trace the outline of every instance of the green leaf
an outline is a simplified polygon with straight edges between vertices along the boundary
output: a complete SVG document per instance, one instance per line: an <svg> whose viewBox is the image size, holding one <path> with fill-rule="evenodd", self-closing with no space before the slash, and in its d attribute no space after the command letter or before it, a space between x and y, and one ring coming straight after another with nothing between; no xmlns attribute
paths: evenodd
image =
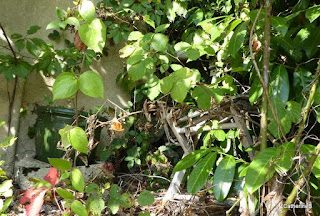
<svg viewBox="0 0 320 216"><path fill-rule="evenodd" d="M30 35L34 34L39 30L42 28L38 26L32 26L27 30L27 34Z"/></svg>
<svg viewBox="0 0 320 216"><path fill-rule="evenodd" d="M92 71L87 71L80 75L78 82L79 87L80 91L87 95L91 97L98 98L103 98L104 96L104 89L103 82L100 76L96 73Z"/></svg>
<svg viewBox="0 0 320 216"><path fill-rule="evenodd" d="M29 41L27 41L26 46L26 48L30 54L36 57L39 57L40 53L40 51L37 46L33 43Z"/></svg>
<svg viewBox="0 0 320 216"><path fill-rule="evenodd" d="M72 166L70 162L66 160L58 158L48 158L49 163L55 168L61 170L69 170L73 167Z"/></svg>
<svg viewBox="0 0 320 216"><path fill-rule="evenodd" d="M18 39L20 40L15 41L15 45L19 52L23 50L25 46L25 40L23 39Z"/></svg>
<svg viewBox="0 0 320 216"><path fill-rule="evenodd" d="M189 60L193 61L198 59L199 58L201 54L200 54L199 50L191 48L187 50L186 53L188 57L188 61Z"/></svg>
<svg viewBox="0 0 320 216"><path fill-rule="evenodd" d="M186 82L183 80L177 80L172 89L170 94L172 98L176 101L180 103L182 103L186 97L189 90L191 86L190 87L190 83Z"/></svg>
<svg viewBox="0 0 320 216"><path fill-rule="evenodd" d="M70 144L71 144L74 149L82 153L87 154L88 140L85 132L82 128L78 127L75 127L69 131L68 134L68 140Z"/></svg>
<svg viewBox="0 0 320 216"><path fill-rule="evenodd" d="M66 24L72 25L75 26L78 30L80 27L80 23L78 19L74 17L69 17L68 19L63 22Z"/></svg>
<svg viewBox="0 0 320 216"><path fill-rule="evenodd" d="M211 96L209 92L210 91L207 87L200 85L202 86L198 86L192 91L191 95L197 102L198 108L207 110L210 109L211 105Z"/></svg>
<svg viewBox="0 0 320 216"><path fill-rule="evenodd" d="M220 130L213 130L213 132L212 132L215 137L216 137L218 141L224 141L226 137L226 135L224 131L219 129Z"/></svg>
<svg viewBox="0 0 320 216"><path fill-rule="evenodd" d="M156 34L157 33L160 32L164 32L170 25L171 24L163 24L159 26L155 29Z"/></svg>
<svg viewBox="0 0 320 216"><path fill-rule="evenodd" d="M152 38L151 42L151 46L152 46L154 50L159 51L166 51L168 45L168 41L169 41L168 37L160 33L156 33Z"/></svg>
<svg viewBox="0 0 320 216"><path fill-rule="evenodd" d="M279 98L285 103L287 102L289 95L290 87L288 75L286 68L282 65L280 65L273 70L271 74L270 91L270 96L272 96L274 98Z"/></svg>
<svg viewBox="0 0 320 216"><path fill-rule="evenodd" d="M172 76L168 76L166 77L161 80L160 81L160 87L161 91L163 94L167 94L172 88L175 81L173 77Z"/></svg>
<svg viewBox="0 0 320 216"><path fill-rule="evenodd" d="M82 174L79 169L75 169L71 172L70 177L71 183L72 185L77 191L82 192L84 191L85 184Z"/></svg>
<svg viewBox="0 0 320 216"><path fill-rule="evenodd" d="M59 130L59 135L61 136L61 140L64 147L67 148L71 145L69 142L68 137L68 133L73 127L69 125L65 125L65 127Z"/></svg>
<svg viewBox="0 0 320 216"><path fill-rule="evenodd" d="M12 34L11 37L13 39L19 39L23 37L21 34L20 34L14 33L16 34Z"/></svg>
<svg viewBox="0 0 320 216"><path fill-rule="evenodd" d="M67 190L59 188L57 188L56 191L59 195L61 198L66 199L74 199L74 197L73 193Z"/></svg>
<svg viewBox="0 0 320 216"><path fill-rule="evenodd" d="M150 213L148 212L139 212L138 216L150 216Z"/></svg>
<svg viewBox="0 0 320 216"><path fill-rule="evenodd" d="M233 58L235 58L239 50L242 46L244 42L245 37L247 32L247 28L248 22L243 22L245 23L240 24L236 29L229 42L228 51Z"/></svg>
<svg viewBox="0 0 320 216"><path fill-rule="evenodd" d="M86 206L86 208L88 212L92 212L96 215L101 215L101 212L104 210L105 206L104 200L101 197L91 196L87 199Z"/></svg>
<svg viewBox="0 0 320 216"><path fill-rule="evenodd" d="M187 185L187 191L190 193L194 194L201 190L201 189L204 185L208 177L208 176L212 169L215 161L216 159L217 153L215 152L210 152L212 153L208 154L199 160L199 161L196 166L192 171L189 178Z"/></svg>
<svg viewBox="0 0 320 216"><path fill-rule="evenodd" d="M235 172L235 160L233 156L227 155L220 162L218 166L215 171L214 175L213 186L214 184L213 192L215 196L215 197L218 201L222 201L226 198L228 194L233 181L234 176Z"/></svg>
<svg viewBox="0 0 320 216"><path fill-rule="evenodd" d="M88 48L92 49L96 52L102 52L103 49L105 45L106 37L106 28L104 23L99 19L95 18L90 24L84 24L80 25L79 31L79 35L81 39L88 47Z"/></svg>
<svg viewBox="0 0 320 216"><path fill-rule="evenodd" d="M153 20L149 18L151 17L148 15L144 15L143 18L144 21L149 25L154 28L155 28L155 24Z"/></svg>
<svg viewBox="0 0 320 216"><path fill-rule="evenodd" d="M143 35L144 36L141 32L137 31L134 31L130 32L130 33L128 37L128 41L136 41L142 39Z"/></svg>
<svg viewBox="0 0 320 216"><path fill-rule="evenodd" d="M302 47L305 51L306 54L308 58L310 58L319 50L320 40L320 29L317 27L315 27L310 30L311 32L311 33L307 39L306 39L302 45Z"/></svg>
<svg viewBox="0 0 320 216"><path fill-rule="evenodd" d="M54 29L58 29L60 28L65 29L66 25L67 24L63 21L53 21L51 22L47 25L46 30Z"/></svg>
<svg viewBox="0 0 320 216"><path fill-rule="evenodd" d="M65 16L64 17L65 13L58 7L56 7L56 15L57 15L59 19L63 19Z"/></svg>
<svg viewBox="0 0 320 216"><path fill-rule="evenodd" d="M311 23L317 19L320 15L320 5L315 5L311 7L306 10L306 14L305 15L306 17L310 22Z"/></svg>
<svg viewBox="0 0 320 216"><path fill-rule="evenodd" d="M120 201L120 205L126 208L131 208L134 204L134 200L131 195L127 193L122 193L124 194L121 194L119 201Z"/></svg>
<svg viewBox="0 0 320 216"><path fill-rule="evenodd" d="M2 213L4 213L9 207L13 200L13 197L8 197L10 198L6 198L4 202L1 210L0 211ZM1 214L2 216L6 216L6 214Z"/></svg>
<svg viewBox="0 0 320 216"><path fill-rule="evenodd" d="M189 43L185 42L179 42L174 45L174 49L177 51L185 51L191 47L191 45Z"/></svg>
<svg viewBox="0 0 320 216"><path fill-rule="evenodd" d="M85 208L80 201L76 200L74 200L71 205L71 211L79 216L88 216L88 214Z"/></svg>
<svg viewBox="0 0 320 216"><path fill-rule="evenodd" d="M130 78L134 81L137 81L143 78L144 77L146 72L145 63L146 62L142 61L138 63L131 66L128 70L128 74Z"/></svg>
<svg viewBox="0 0 320 216"><path fill-rule="evenodd" d="M18 137L14 137L13 135L9 135L11 136L5 137L5 138L1 140L0 144L0 148L6 148L13 145L17 138Z"/></svg>
<svg viewBox="0 0 320 216"><path fill-rule="evenodd" d="M86 0L87 1L83 1L80 6L79 11L79 12L81 16L86 22L88 24L89 24L94 20L95 12L95 8L94 4L90 1Z"/></svg>
<svg viewBox="0 0 320 216"><path fill-rule="evenodd" d="M280 149L278 148L271 147L264 150L258 154L250 164L247 171L246 178L245 186L250 194L254 193L257 190L266 182L272 177L274 172L275 172L274 167L272 163L274 159L278 157L280 153Z"/></svg>
<svg viewBox="0 0 320 216"><path fill-rule="evenodd" d="M272 17L271 20L271 24L274 29L279 32L280 32L280 33L283 38L286 34L288 30L288 27L286 18L280 17Z"/></svg>
<svg viewBox="0 0 320 216"><path fill-rule="evenodd" d="M275 161L276 165L275 168L280 175L282 175L286 173L291 167L293 161L292 160L292 159L295 155L294 143L290 142L289 143L285 143L278 147L276 148L279 148L281 152L280 154L280 158L279 159Z"/></svg>
<svg viewBox="0 0 320 216"><path fill-rule="evenodd" d="M53 98L54 100L61 99L69 98L73 96L77 92L78 88L78 82L77 78L74 74L67 72L63 72L65 73L62 73L58 76L53 85Z"/></svg>
<svg viewBox="0 0 320 216"><path fill-rule="evenodd" d="M198 160L205 156L205 155L211 151L211 149L199 149L201 150L197 150L187 155L181 160L177 163L173 170L173 173L176 172L184 170L190 167L195 164Z"/></svg>
<svg viewBox="0 0 320 216"><path fill-rule="evenodd" d="M119 50L120 58L125 58L129 56L135 51L136 47L132 45L128 45Z"/></svg>
<svg viewBox="0 0 320 216"><path fill-rule="evenodd" d="M286 105L287 105L287 108L286 108L288 116L289 116L291 122L296 123L300 120L301 116L301 108L300 104L294 101L288 101Z"/></svg>
<svg viewBox="0 0 320 216"><path fill-rule="evenodd" d="M147 190L143 190L140 194L138 198L138 201L139 205L144 206L150 205L154 202L154 198L153 194L149 191Z"/></svg>
<svg viewBox="0 0 320 216"><path fill-rule="evenodd" d="M118 199L114 198L110 198L108 202L108 207L111 211L112 214L116 214L118 212L120 205L120 201Z"/></svg>

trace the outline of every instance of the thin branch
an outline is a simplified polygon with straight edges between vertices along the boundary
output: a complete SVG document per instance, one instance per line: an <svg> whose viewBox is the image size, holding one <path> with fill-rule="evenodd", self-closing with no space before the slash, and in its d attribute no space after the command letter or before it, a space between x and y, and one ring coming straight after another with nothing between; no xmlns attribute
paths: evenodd
<svg viewBox="0 0 320 216"><path fill-rule="evenodd" d="M259 17L262 10L262 7L260 7L260 8L255 19L250 32L249 48L250 50L250 57L256 71L261 84L262 84L263 91L266 97L269 107L276 122L285 141L288 142L288 141L283 131L279 120L276 114L272 105L270 97L268 91L268 87L265 85L264 80L261 75L259 68L254 56L252 43L253 39L253 35L254 29L256 25L258 18Z"/></svg>
<svg viewBox="0 0 320 216"><path fill-rule="evenodd" d="M308 101L301 114L302 118L301 122L300 122L297 134L292 140L295 144L296 149L297 148L299 144L301 139L302 133L306 125L307 120L310 110L311 107L313 103L316 90L320 73L320 61L318 61L318 65L314 81L313 81L311 89L309 93Z"/></svg>
<svg viewBox="0 0 320 216"><path fill-rule="evenodd" d="M305 168L302 174L299 178L295 183L295 185L287 199L285 203L287 205L289 205L293 203L299 191L301 191L301 190L306 182L307 175L308 176L309 176L313 168L315 162L319 154L320 148L320 143L319 143L314 150L311 157L309 161L309 165ZM280 216L284 216L286 215L289 208L284 208L283 206L282 211Z"/></svg>

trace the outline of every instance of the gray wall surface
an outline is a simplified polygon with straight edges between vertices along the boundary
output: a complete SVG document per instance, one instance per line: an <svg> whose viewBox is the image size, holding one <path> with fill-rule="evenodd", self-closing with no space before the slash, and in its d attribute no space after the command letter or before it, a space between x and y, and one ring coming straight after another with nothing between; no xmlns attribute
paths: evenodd
<svg viewBox="0 0 320 216"><path fill-rule="evenodd" d="M42 28L33 36L41 38L46 41L52 43L47 36L51 31L47 31L46 27L49 22L57 19L55 9L56 6L66 10L68 6L73 7L72 0L0 0L0 22L3 26L8 36L14 33L25 35L29 27L36 24ZM18 127L20 129L16 134L18 138L17 143L17 158L23 158L27 154L31 154L34 150L34 140L28 138L27 133L29 126L33 126L37 117L36 115L31 113L35 104L46 105L45 97L52 98L52 87L54 80L53 78L48 78L37 72L33 72L28 76L26 81L19 81L18 91L22 94L20 95L21 103L28 106L27 116L20 119L20 123L13 128L15 131ZM128 95L116 84L116 78L119 73L123 71L123 60L119 58L118 47L109 47L108 56L103 58L98 62L94 62L91 69L99 73L103 78L105 89L105 99L99 99L91 98L80 93L78 101L78 107L87 110L94 108L97 105L103 104L107 98L120 106L126 106L129 99ZM0 75L0 104L1 108L0 117L0 121L8 121L9 112L8 107L9 105L7 91L12 89L13 83L7 83L3 76L4 75ZM9 51L3 47L7 45L2 34L0 31L0 53L5 53ZM57 100L54 105L72 108L73 104L68 103L67 100ZM0 140L7 136L9 128L6 126L0 128ZM55 47L60 48L64 46L64 39L54 43ZM102 142L107 142L108 136L106 130L102 134ZM19 115L19 106L13 110L13 115ZM64 38L73 38L73 35L69 35L65 32ZM105 105L115 107L108 102Z"/></svg>

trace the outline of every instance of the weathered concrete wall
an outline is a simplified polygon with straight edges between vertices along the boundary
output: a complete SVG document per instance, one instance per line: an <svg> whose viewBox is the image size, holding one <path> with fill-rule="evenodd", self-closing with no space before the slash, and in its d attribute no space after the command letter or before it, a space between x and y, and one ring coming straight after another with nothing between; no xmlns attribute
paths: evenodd
<svg viewBox="0 0 320 216"><path fill-rule="evenodd" d="M50 32L45 30L46 26L50 21L57 20L55 9L56 5L62 9L67 9L68 6L73 7L72 0L9 0L0 0L0 21L9 36L14 33L26 34L26 32L30 26L35 25L42 27L40 31L34 35L51 43L47 36ZM23 89L22 103L28 105L29 109L26 116L20 120L20 129L18 135L18 144L17 153L18 158L22 158L27 154L31 154L34 150L34 140L29 139L27 135L28 127L34 125L37 116L31 113L35 104L46 105L45 97L52 98L52 92L53 78L48 78L37 72L33 72L28 76ZM92 69L99 73L103 78L105 89L105 99L96 99L80 94L78 100L78 107L88 110L93 108L97 105L103 104L107 98L121 106L126 106L128 99L128 95L117 86L116 82L116 78L119 73L123 71L123 61L119 57L117 47L110 47L108 57L102 57L101 62L96 62L92 65ZM0 102L1 106L0 121L8 121L8 107L7 84L11 88L12 83L7 83L1 74L0 77ZM66 100L59 100L54 103L55 106L62 106L72 108L74 104L68 104ZM0 127L0 140L8 134L8 127ZM102 142L106 142L108 138L105 130L102 134ZM63 47L64 43L62 38L59 43L54 43L55 47ZM0 45L6 46L6 43L0 35ZM0 53L7 52L7 50L0 47ZM14 110L16 116L19 114L19 110ZM63 35L67 38L73 38L69 35ZM114 106L108 102L106 105ZM22 88L23 85L18 87Z"/></svg>

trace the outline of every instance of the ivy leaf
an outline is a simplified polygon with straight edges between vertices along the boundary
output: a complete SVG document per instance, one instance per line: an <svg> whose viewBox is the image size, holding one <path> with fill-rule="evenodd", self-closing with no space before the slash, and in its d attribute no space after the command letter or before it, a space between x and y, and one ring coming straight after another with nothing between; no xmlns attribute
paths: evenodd
<svg viewBox="0 0 320 216"><path fill-rule="evenodd" d="M194 194L201 190L201 189L205 183L208 177L208 176L212 169L215 161L216 159L217 153L215 152L211 152L199 160L199 161L196 166L192 171L189 178L187 185L187 188L188 192Z"/></svg>
<svg viewBox="0 0 320 216"><path fill-rule="evenodd" d="M78 82L77 78L74 74L67 72L63 73L62 73L58 76L53 85L53 100L69 98L71 97L77 92L78 88Z"/></svg>
<svg viewBox="0 0 320 216"><path fill-rule="evenodd" d="M39 30L42 28L38 26L32 26L27 30L27 34L30 35L34 34Z"/></svg>
<svg viewBox="0 0 320 216"><path fill-rule="evenodd" d="M106 37L106 28L104 23L99 19L95 18L90 24L84 24L80 25L79 31L79 35L81 39L89 48L94 50L96 52L102 52L103 49L105 45Z"/></svg>
<svg viewBox="0 0 320 216"><path fill-rule="evenodd" d="M69 131L68 134L68 140L70 144L71 144L74 149L82 153L87 154L88 152L87 153L88 140L85 132L82 128L78 127L75 127Z"/></svg>
<svg viewBox="0 0 320 216"><path fill-rule="evenodd" d="M235 160L233 156L227 155L220 162L214 173L214 181L213 179L214 185L213 192L218 201L222 201L226 198L228 194L233 181L234 176L235 172Z"/></svg>
<svg viewBox="0 0 320 216"><path fill-rule="evenodd" d="M271 147L264 150L258 154L250 164L247 171L246 177L245 186L250 194L254 193L257 190L266 182L272 177L274 172L275 172L274 166L272 163L274 159L278 157L280 153L280 149L278 148Z"/></svg>
<svg viewBox="0 0 320 216"><path fill-rule="evenodd" d="M288 74L286 68L282 65L280 65L273 70L271 74L270 91L270 95L274 98L279 98L285 103L287 102L289 95L290 86L289 81Z"/></svg>
<svg viewBox="0 0 320 216"><path fill-rule="evenodd" d="M283 38L286 34L288 30L288 27L286 18L282 17L272 17L271 20L271 24L274 29L279 32L280 32L280 33Z"/></svg>
<svg viewBox="0 0 320 216"><path fill-rule="evenodd" d="M88 214L85 208L81 202L77 200L74 200L71 205L71 211L79 216L88 216Z"/></svg>
<svg viewBox="0 0 320 216"><path fill-rule="evenodd" d="M147 190L143 190L138 197L138 201L139 205L144 206L150 205L154 202L154 198L153 194L149 191Z"/></svg>
<svg viewBox="0 0 320 216"><path fill-rule="evenodd" d="M176 172L184 170L190 167L195 164L198 160L205 156L205 155L211 151L210 149L199 149L201 150L197 150L187 155L181 160L177 163L173 170L173 173Z"/></svg>
<svg viewBox="0 0 320 216"><path fill-rule="evenodd" d="M153 35L151 42L151 46L152 46L154 50L159 51L166 51L168 45L168 41L169 41L168 37L160 33L157 33Z"/></svg>
<svg viewBox="0 0 320 216"><path fill-rule="evenodd" d="M49 163L55 168L61 170L69 170L73 167L72 166L70 162L66 160L58 158L48 158Z"/></svg>
<svg viewBox="0 0 320 216"><path fill-rule="evenodd" d="M306 10L306 14L305 15L306 17L310 22L311 23L315 20L320 16L320 5L315 5L311 7Z"/></svg>
<svg viewBox="0 0 320 216"><path fill-rule="evenodd" d="M72 185L77 191L82 192L84 191L85 183L82 175L79 169L75 169L71 172L70 177L71 183Z"/></svg>
<svg viewBox="0 0 320 216"><path fill-rule="evenodd" d="M93 21L95 14L95 8L94 4L90 1L87 0L87 1L82 2L79 9L79 12L81 16L86 22L88 24L89 24Z"/></svg>
<svg viewBox="0 0 320 216"><path fill-rule="evenodd" d="M92 71L87 71L80 75L78 82L79 87L80 91L87 95L91 97L98 98L103 98L104 96L104 89L103 82L100 76L96 73Z"/></svg>
<svg viewBox="0 0 320 216"><path fill-rule="evenodd" d="M229 42L228 51L230 55L234 58L236 57L237 53L242 46L244 42L245 37L247 32L247 28L248 22L243 22L245 23L240 24L236 29Z"/></svg>
<svg viewBox="0 0 320 216"><path fill-rule="evenodd" d="M74 197L73 193L67 190L59 188L57 188L56 191L59 195L61 197L64 199L74 199Z"/></svg>

